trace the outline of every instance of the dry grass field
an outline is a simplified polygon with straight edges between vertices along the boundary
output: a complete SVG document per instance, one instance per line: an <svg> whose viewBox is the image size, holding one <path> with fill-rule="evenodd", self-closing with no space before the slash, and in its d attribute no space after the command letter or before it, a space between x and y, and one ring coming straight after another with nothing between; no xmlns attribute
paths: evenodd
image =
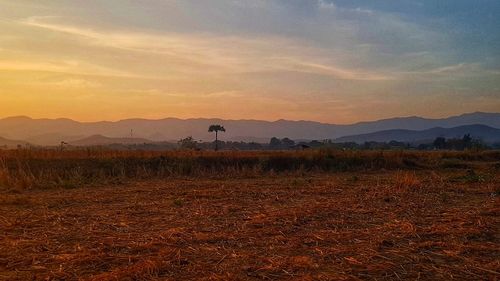
<svg viewBox="0 0 500 281"><path fill-rule="evenodd" d="M496 280L500 279L500 152L345 152L327 151L293 152L167 152L117 152L95 151L58 152L44 151L0 151L0 280Z"/></svg>

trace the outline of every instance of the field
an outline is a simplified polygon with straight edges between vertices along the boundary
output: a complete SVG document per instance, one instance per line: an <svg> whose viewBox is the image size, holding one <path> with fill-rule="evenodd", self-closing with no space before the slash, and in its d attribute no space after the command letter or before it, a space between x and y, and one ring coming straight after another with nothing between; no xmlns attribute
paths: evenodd
<svg viewBox="0 0 500 281"><path fill-rule="evenodd" d="M454 280L498 280L500 276L500 152L327 151L259 152L188 152L42 151L0 151L0 280Z"/></svg>

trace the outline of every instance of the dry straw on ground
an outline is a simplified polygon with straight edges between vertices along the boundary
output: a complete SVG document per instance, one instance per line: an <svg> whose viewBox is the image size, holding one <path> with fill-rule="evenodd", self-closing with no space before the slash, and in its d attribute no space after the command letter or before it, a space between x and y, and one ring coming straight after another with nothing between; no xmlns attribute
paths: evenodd
<svg viewBox="0 0 500 281"><path fill-rule="evenodd" d="M235 171L211 177L195 175L171 175L149 179L128 177L124 183L83 185L71 189L41 186L28 189L3 188L0 195L0 280L401 280L497 280L500 276L499 204L498 198L500 182L497 160L492 156L457 154L443 159L462 165L458 168L442 168L442 156L420 154L423 159L407 157L420 168L396 167L366 167L356 171L310 170L304 169L248 174ZM57 161L75 161L66 158ZM431 170L424 165L433 165Z"/></svg>

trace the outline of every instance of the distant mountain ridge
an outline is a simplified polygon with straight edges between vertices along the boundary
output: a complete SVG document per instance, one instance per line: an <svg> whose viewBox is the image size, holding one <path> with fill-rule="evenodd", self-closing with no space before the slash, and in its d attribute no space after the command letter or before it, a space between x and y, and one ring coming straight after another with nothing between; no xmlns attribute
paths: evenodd
<svg viewBox="0 0 500 281"><path fill-rule="evenodd" d="M120 144L124 144L128 145L132 144L136 144L153 143L153 141L147 139L137 138L112 138L100 135L92 135L94 136L87 137L82 139L69 142L69 145L78 146L88 146L103 145Z"/></svg>
<svg viewBox="0 0 500 281"><path fill-rule="evenodd" d="M132 129L134 138L144 139L154 141L174 141L192 135L195 139L208 141L213 139L213 135L207 131L210 124L221 124L226 128L226 132L219 134L221 140L236 140L245 141L269 139L274 136L280 138L287 137L293 139L335 139L346 136L374 133L378 131L398 129L413 130L425 130L437 127L448 128L460 126L477 124L484 125L494 128L500 128L500 113L490 113L476 112L440 119L433 119L418 117L402 117L344 125L329 124L311 121L293 121L283 120L273 121L206 119L202 118L194 119L186 119L168 118L156 120L140 119L129 119L112 122L108 121L94 122L80 122L65 118L53 119L34 119L27 117L11 117L0 120L0 136L11 139L29 140L30 143L41 145L56 145L63 141L69 142L88 137L98 135L114 138L128 138Z"/></svg>
<svg viewBox="0 0 500 281"><path fill-rule="evenodd" d="M433 141L436 137L455 138L461 138L466 134L470 134L472 138L479 139L487 143L500 142L500 129L498 129L483 125L467 125L450 128L437 127L425 130L411 130L399 129L379 131L372 133L349 136L342 137L335 140L335 142L351 142L362 143L370 141L383 142L388 142L393 140L403 142Z"/></svg>
<svg viewBox="0 0 500 281"><path fill-rule="evenodd" d="M14 148L18 146L19 145L23 146L28 145L28 143L24 141L7 139L2 137L0 137L0 148L4 147L9 148Z"/></svg>

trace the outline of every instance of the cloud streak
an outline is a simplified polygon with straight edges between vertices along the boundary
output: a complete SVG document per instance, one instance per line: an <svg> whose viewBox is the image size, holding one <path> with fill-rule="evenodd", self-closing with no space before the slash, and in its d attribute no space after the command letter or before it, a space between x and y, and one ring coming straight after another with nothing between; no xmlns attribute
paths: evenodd
<svg viewBox="0 0 500 281"><path fill-rule="evenodd" d="M158 55L178 62L178 69L192 64L190 71L196 72L198 68L203 65L221 73L273 71L290 71L312 73L330 76L336 79L353 80L382 80L390 78L381 74L366 70L359 70L346 68L332 64L323 64L318 62L324 60L323 54L327 53L325 49L316 48L305 43L280 37L250 38L230 36L221 36L210 34L193 34L189 35L175 34L134 33L115 31L99 32L89 28L45 22L52 17L32 17L19 22L23 24L32 27L47 29L51 31L65 33L78 37L86 44L119 49L134 52L140 52ZM276 57L276 50L280 50L280 55Z"/></svg>

